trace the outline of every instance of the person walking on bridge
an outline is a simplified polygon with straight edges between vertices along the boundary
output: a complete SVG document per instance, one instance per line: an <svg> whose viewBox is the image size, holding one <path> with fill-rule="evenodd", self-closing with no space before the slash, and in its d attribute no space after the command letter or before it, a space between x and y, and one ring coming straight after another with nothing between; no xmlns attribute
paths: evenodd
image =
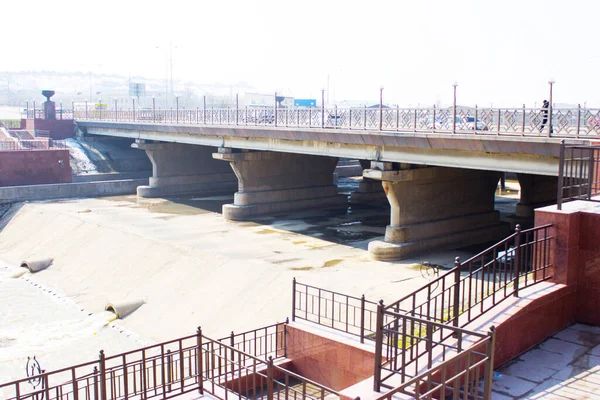
<svg viewBox="0 0 600 400"><path fill-rule="evenodd" d="M548 100L544 100L542 106L542 112L541 110L542 117L542 121L540 127L540 132L543 132L544 128L548 121L549 113L549 104ZM551 128L551 134L552 132L552 126Z"/></svg>

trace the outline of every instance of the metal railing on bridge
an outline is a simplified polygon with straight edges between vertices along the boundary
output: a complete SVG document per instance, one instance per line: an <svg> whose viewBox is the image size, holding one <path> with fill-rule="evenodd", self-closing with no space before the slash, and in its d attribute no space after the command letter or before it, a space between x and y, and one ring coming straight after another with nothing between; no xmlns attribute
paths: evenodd
<svg viewBox="0 0 600 400"><path fill-rule="evenodd" d="M336 107L318 108L225 108L221 109L209 108L183 109L126 109L74 110L73 115L75 120L96 121L118 121L122 122L244 126L258 126L341 129L348 130L377 130L398 132L445 133L456 133L486 135L509 135L542 137L599 138L600 134L600 109L578 108L553 108L550 117L547 109L537 108L407 108L340 108Z"/></svg>

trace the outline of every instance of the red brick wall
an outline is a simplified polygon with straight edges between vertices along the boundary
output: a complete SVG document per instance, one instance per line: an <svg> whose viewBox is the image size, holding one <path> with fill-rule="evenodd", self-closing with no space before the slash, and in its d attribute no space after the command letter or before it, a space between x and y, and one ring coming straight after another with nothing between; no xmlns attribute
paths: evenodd
<svg viewBox="0 0 600 400"><path fill-rule="evenodd" d="M54 183L70 183L72 173L69 160L69 150L24 150L22 151L0 151L0 186L13 186Z"/></svg>
<svg viewBox="0 0 600 400"><path fill-rule="evenodd" d="M331 388L335 390L341 390L373 376L374 357L373 353L343 342L334 340L288 325L287 330L288 334L287 343L287 358L293 361L288 365L290 370Z"/></svg>
<svg viewBox="0 0 600 400"><path fill-rule="evenodd" d="M73 120L61 120L28 119L26 122L26 128L29 132L33 134L35 129L49 131L51 138L57 140L69 138L73 137L74 133L75 125Z"/></svg>
<svg viewBox="0 0 600 400"><path fill-rule="evenodd" d="M582 212L580 216L580 224L578 268L578 282L577 311L576 318L578 322L600 326L600 283L600 214Z"/></svg>
<svg viewBox="0 0 600 400"><path fill-rule="evenodd" d="M600 307L600 212L587 211L581 207L594 203L580 203L579 209L571 203L567 203L562 211L556 211L554 206L544 208L536 211L536 226L548 223L554 223L552 234L555 238L552 244L551 255L551 261L554 266L553 281L574 287L577 289L576 298L574 321L593 325L600 326L600 315L597 311Z"/></svg>

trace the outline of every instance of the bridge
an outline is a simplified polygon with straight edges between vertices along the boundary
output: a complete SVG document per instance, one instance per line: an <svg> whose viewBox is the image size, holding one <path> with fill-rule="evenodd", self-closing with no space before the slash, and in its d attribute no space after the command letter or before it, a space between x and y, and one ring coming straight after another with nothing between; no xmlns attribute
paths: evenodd
<svg viewBox="0 0 600 400"><path fill-rule="evenodd" d="M205 194L234 193L234 203L223 206L223 217L233 220L246 220L256 216L299 209L347 206L347 197L338 195L333 173L339 158L359 159L364 169L359 189L349 197L352 203L369 203L387 200L391 207L390 225L386 229L385 240L371 242L368 249L374 257L382 260L402 258L428 250L492 241L508 234L494 207L494 192L502 172L516 172L521 186L521 195L517 210L517 217L532 217L534 208L556 202L561 145L592 145L600 140L600 109L488 109L451 107L446 109L416 109L378 108L257 108L142 110L74 110L73 115L81 134L131 138L136 140L132 146L145 151L153 164L153 175L148 186L138 187L138 195L144 197L160 197L192 192Z"/></svg>

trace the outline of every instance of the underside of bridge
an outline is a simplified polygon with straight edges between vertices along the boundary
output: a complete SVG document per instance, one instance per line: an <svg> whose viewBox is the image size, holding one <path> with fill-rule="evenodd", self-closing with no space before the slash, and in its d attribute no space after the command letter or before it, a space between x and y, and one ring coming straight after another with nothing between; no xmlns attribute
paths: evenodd
<svg viewBox="0 0 600 400"><path fill-rule="evenodd" d="M140 149L145 150L152 164L152 175L149 179L149 186L138 186L137 191L138 196L148 198L169 196L192 193L197 194L213 195L225 193L233 193L237 187L237 180L235 175L228 166L213 159L212 154L216 149L207 146L179 144L175 143L147 143L143 141L138 141L131 146Z"/></svg>
<svg viewBox="0 0 600 400"><path fill-rule="evenodd" d="M230 149L221 149L218 153L212 154L215 159L229 162L238 179L238 190L234 196L234 204L223 205L223 216L228 219L235 220L245 220L256 216L310 208L320 208L347 207L347 200L346 196L338 194L338 189L334 182L334 171L338 162L337 157L328 157L298 154L259 151L251 152L235 152Z"/></svg>
<svg viewBox="0 0 600 400"><path fill-rule="evenodd" d="M404 258L431 250L440 250L490 242L506 236L509 231L508 225L500 222L499 213L494 210L494 193L500 176L499 172L437 167L427 167L404 164L372 162L371 169L363 171L365 177L381 181L391 207L390 223L387 227L384 241L376 241L369 243L369 251L375 259L392 260Z"/></svg>

